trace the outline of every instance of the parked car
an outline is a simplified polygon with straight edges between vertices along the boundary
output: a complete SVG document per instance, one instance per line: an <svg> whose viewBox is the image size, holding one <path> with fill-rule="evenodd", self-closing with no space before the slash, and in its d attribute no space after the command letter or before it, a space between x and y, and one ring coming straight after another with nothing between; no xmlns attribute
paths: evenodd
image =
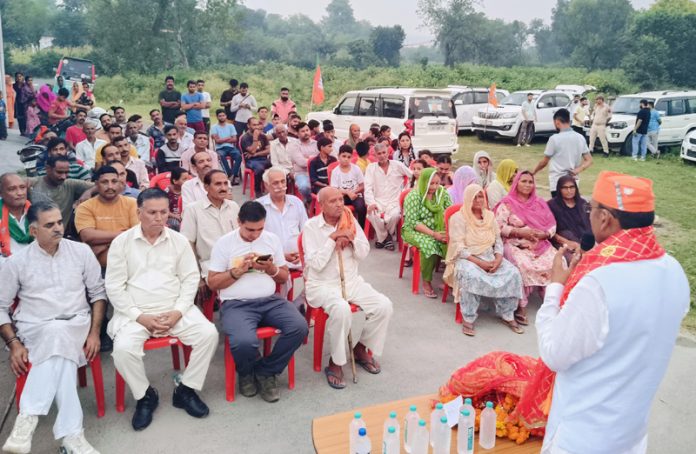
<svg viewBox="0 0 696 454"><path fill-rule="evenodd" d="M689 161L696 162L696 129L687 134L682 143L681 147L681 151L680 155L685 162Z"/></svg>
<svg viewBox="0 0 696 454"><path fill-rule="evenodd" d="M514 92L502 100L498 108L488 107L479 111L472 121L474 130L480 139L487 137L502 137L516 141L518 136L522 119L521 110L522 103L526 101L528 93L532 93L537 116L537 120L534 125L534 133L538 136L550 135L556 132L552 117L559 109L567 107L571 101L571 96L567 93L556 90L543 91L539 90L525 90Z"/></svg>
<svg viewBox="0 0 696 454"><path fill-rule="evenodd" d="M480 109L485 108L488 104L489 89L484 87L471 87L465 86L449 85L446 89L452 93L452 99L456 112L456 118L459 132L468 131L472 131L472 120L475 115ZM510 93L506 90L496 89L496 98L499 104Z"/></svg>
<svg viewBox="0 0 696 454"><path fill-rule="evenodd" d="M62 76L65 82L65 87L71 87L73 82L81 83L83 80L87 81L91 90L97 77L94 63L90 60L71 57L63 57L60 61L56 69L55 78Z"/></svg>
<svg viewBox="0 0 696 454"><path fill-rule="evenodd" d="M568 93L573 96L577 95L581 96L585 96L590 92L598 90L596 87L589 85L557 85L554 90L562 91Z"/></svg>
<svg viewBox="0 0 696 454"><path fill-rule="evenodd" d="M612 117L606 130L607 138L611 149L619 149L622 155L630 155L632 151L632 145L633 129L635 124L641 98L655 103L655 109L659 111L662 117L662 122L658 138L658 143L661 147L678 145L682 144L687 135L696 129L696 91L654 91L620 96L616 99L612 106Z"/></svg>
<svg viewBox="0 0 696 454"><path fill-rule="evenodd" d="M329 119L333 122L338 139L348 139L350 124L358 124L363 134L373 123L390 126L394 136L405 130L411 134L414 150L428 149L435 154L452 154L459 149L454 108L451 99L451 93L446 90L397 87L393 88L371 88L349 92L344 95L333 110L309 113L306 118L321 121Z"/></svg>

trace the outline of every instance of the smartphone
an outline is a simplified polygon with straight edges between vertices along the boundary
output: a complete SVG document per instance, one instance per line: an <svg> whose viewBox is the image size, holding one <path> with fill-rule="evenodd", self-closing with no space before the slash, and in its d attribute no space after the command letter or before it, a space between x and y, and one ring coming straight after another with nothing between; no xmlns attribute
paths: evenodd
<svg viewBox="0 0 696 454"><path fill-rule="evenodd" d="M265 255L257 256L255 259L256 262L264 262L270 260L272 256L270 255L272 254L269 254Z"/></svg>

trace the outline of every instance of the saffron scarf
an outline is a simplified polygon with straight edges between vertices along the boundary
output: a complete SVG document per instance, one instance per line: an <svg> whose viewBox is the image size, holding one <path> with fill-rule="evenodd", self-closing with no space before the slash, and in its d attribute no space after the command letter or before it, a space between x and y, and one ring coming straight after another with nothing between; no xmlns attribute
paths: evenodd
<svg viewBox="0 0 696 454"><path fill-rule="evenodd" d="M0 208L1 212L0 225L0 251L4 257L11 256L10 244L10 240L13 239L21 244L28 244L32 242L34 238L29 234L28 221L29 220L25 219L25 231L22 231L14 217L10 216L8 207L4 204L2 199L0 199ZM26 201L24 209L26 211L30 206L30 202Z"/></svg>
<svg viewBox="0 0 696 454"><path fill-rule="evenodd" d="M648 227L623 230L611 236L583 255L581 260L571 274L564 288L560 303L562 309L572 290L582 278L597 268L614 263L622 263L655 259L663 256L666 252L658 242L653 227ZM515 410L516 415L530 428L537 428L545 425L551 408L553 390L556 374L552 371L539 359L532 380L525 390Z"/></svg>

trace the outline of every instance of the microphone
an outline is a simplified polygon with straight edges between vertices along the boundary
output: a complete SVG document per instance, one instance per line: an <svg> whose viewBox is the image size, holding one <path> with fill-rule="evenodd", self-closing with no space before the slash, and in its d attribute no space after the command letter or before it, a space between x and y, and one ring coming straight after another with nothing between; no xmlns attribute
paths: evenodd
<svg viewBox="0 0 696 454"><path fill-rule="evenodd" d="M595 238L593 234L591 233L582 234L580 247L583 252L586 252L592 249L595 245Z"/></svg>

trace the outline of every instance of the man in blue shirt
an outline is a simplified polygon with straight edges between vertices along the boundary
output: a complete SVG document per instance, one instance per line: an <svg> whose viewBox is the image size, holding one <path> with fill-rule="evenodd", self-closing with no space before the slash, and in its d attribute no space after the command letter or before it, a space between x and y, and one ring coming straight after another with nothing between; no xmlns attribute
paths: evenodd
<svg viewBox="0 0 696 454"><path fill-rule="evenodd" d="M231 177L231 185L239 185L239 172L241 167L242 157L240 152L236 146L237 140L237 133L233 124L227 122L227 116L224 109L217 109L216 114L218 124L213 125L211 129L211 136L215 145L215 149L221 159L223 167L228 177ZM227 159L228 155L231 158L233 165L231 170Z"/></svg>
<svg viewBox="0 0 696 454"><path fill-rule="evenodd" d="M660 158L660 152L658 146L658 139L660 128L662 122L660 113L655 109L655 105L653 101L649 101L648 106L650 110L650 119L647 132L647 148L656 158Z"/></svg>
<svg viewBox="0 0 696 454"><path fill-rule="evenodd" d="M187 125L188 127L193 129L197 132L207 132L203 120L202 111L205 103L203 94L197 91L197 85L196 81L190 80L187 83L187 92L181 96L181 108L186 113Z"/></svg>

